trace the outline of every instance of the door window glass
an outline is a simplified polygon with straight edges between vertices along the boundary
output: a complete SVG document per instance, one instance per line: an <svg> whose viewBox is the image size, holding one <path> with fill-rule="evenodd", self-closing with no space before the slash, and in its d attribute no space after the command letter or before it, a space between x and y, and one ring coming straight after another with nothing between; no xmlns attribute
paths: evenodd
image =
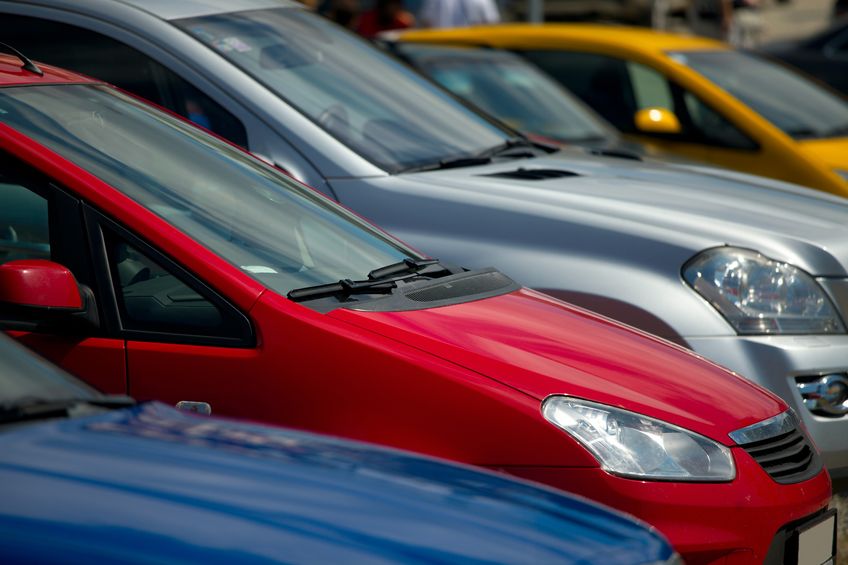
<svg viewBox="0 0 848 565"><path fill-rule="evenodd" d="M110 267L119 305L121 324L124 330L205 336L227 336L231 335L224 313L213 303L168 270L133 246L108 233L106 238Z"/></svg>
<svg viewBox="0 0 848 565"><path fill-rule="evenodd" d="M630 81L633 86L637 110L652 107L658 107L673 110L674 106L670 86L668 82L660 73L638 63L628 62L627 66L630 77Z"/></svg>
<svg viewBox="0 0 848 565"><path fill-rule="evenodd" d="M41 61L103 80L160 105L244 147L248 144L245 129L238 119L217 103L174 73L149 57L119 41L83 28L33 17L4 14L0 20L0 38L34 60Z"/></svg>
<svg viewBox="0 0 848 565"><path fill-rule="evenodd" d="M630 73L624 61L610 57L588 53L557 51L524 51L520 53L553 77L623 132L635 132L634 117L637 107Z"/></svg>
<svg viewBox="0 0 848 565"><path fill-rule="evenodd" d="M21 259L50 259L49 223L48 218L48 204L46 199L26 188L0 171L0 263Z"/></svg>
<svg viewBox="0 0 848 565"><path fill-rule="evenodd" d="M694 95L687 91L682 91L686 114L691 124L690 129L696 132L703 142L729 148L746 149L756 149L756 144L717 112L713 110Z"/></svg>

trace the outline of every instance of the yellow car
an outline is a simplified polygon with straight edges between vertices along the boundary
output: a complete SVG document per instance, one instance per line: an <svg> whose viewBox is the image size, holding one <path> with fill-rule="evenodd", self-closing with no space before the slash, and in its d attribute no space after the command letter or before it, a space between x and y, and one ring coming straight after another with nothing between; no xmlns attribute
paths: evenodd
<svg viewBox="0 0 848 565"><path fill-rule="evenodd" d="M848 101L810 80L771 61L713 40L651 31L647 29L585 24L517 24L437 30L411 30L393 38L399 41L503 48L519 53L542 68L625 133L658 154L674 154L754 174L801 184L848 197Z"/></svg>

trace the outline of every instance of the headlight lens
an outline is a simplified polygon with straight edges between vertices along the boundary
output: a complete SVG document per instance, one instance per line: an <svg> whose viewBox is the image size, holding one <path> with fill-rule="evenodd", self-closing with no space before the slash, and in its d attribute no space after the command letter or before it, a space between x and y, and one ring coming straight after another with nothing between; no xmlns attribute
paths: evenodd
<svg viewBox="0 0 848 565"><path fill-rule="evenodd" d="M844 180L848 181L848 170L840 169L834 169L834 172L841 176Z"/></svg>
<svg viewBox="0 0 848 565"><path fill-rule="evenodd" d="M572 436L596 457L604 470L617 475L642 479L686 481L731 481L735 476L735 467L730 449L719 443L679 427L632 412L572 397L557 395L546 398L542 405L542 412L546 419Z"/></svg>
<svg viewBox="0 0 848 565"><path fill-rule="evenodd" d="M724 247L704 251L684 266L683 275L688 284L713 305L740 334L816 334L845 333L845 329L832 304L821 287L810 275L791 265L772 260L752 250Z"/></svg>

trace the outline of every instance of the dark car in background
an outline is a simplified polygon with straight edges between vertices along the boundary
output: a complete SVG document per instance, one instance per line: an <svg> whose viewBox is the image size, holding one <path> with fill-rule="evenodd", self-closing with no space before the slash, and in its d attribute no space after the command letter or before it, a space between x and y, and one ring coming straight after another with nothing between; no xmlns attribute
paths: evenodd
<svg viewBox="0 0 848 565"><path fill-rule="evenodd" d="M797 68L804 73L828 84L848 97L848 17L843 16L828 28L810 37L795 41L785 41L765 46L761 49L767 54Z"/></svg>

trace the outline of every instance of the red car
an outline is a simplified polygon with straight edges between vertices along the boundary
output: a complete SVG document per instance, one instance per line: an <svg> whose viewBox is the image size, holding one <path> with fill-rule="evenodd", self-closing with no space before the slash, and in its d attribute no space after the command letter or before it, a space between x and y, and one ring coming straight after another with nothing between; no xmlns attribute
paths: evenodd
<svg viewBox="0 0 848 565"><path fill-rule="evenodd" d="M230 144L118 90L77 75L8 57L0 59L0 320L20 340L106 392L131 394L138 398L207 403L219 414L270 422L406 448L503 471L587 496L640 517L664 532L689 563L784 561L819 564L833 554L835 519L827 510L831 484L814 447L782 399L676 346L522 287L495 269L469 271L426 258L332 202Z"/></svg>

